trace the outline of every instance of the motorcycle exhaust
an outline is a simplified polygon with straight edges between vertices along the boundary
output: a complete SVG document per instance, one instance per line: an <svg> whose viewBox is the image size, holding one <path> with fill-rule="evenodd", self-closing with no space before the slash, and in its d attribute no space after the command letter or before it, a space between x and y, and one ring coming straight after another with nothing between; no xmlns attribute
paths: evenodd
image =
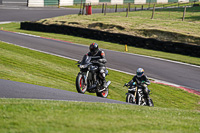
<svg viewBox="0 0 200 133"><path fill-rule="evenodd" d="M95 84L93 85L88 89L91 90L97 87L97 85Z"/></svg>
<svg viewBox="0 0 200 133"><path fill-rule="evenodd" d="M106 84L107 89L108 87L111 83L111 81L108 81Z"/></svg>

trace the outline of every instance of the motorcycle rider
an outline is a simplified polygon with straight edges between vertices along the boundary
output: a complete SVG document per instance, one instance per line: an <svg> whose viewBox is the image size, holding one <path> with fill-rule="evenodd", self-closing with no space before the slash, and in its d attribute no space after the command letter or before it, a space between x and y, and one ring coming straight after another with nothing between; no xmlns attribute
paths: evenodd
<svg viewBox="0 0 200 133"><path fill-rule="evenodd" d="M89 56L96 57L98 58L92 58L91 62L93 62L93 64L98 66L99 67L99 71L100 75L99 75L102 80L103 84L103 89L102 87L100 91L102 91L106 89L106 82L105 78L106 76L105 71L106 73L106 68L105 64L107 61L105 57L105 55L104 51L99 50L98 45L97 43L92 43L91 45L90 43L89 50L91 51L86 54Z"/></svg>
<svg viewBox="0 0 200 133"><path fill-rule="evenodd" d="M147 77L144 73L144 69L142 68L138 68L136 72L136 74L133 78L132 80L125 84L125 86L127 86L132 85L135 81L137 85L138 84L142 84L143 88L143 91L147 98L150 106L151 106L150 98L149 97L149 93L150 91L147 87L147 85L151 84L150 83L149 79Z"/></svg>

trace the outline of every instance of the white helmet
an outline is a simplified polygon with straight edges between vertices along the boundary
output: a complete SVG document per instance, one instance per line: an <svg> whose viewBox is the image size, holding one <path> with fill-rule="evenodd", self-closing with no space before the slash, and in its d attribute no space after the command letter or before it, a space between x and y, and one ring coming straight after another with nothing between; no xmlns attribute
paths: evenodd
<svg viewBox="0 0 200 133"><path fill-rule="evenodd" d="M142 68L138 68L136 72L137 76L138 77L142 77L144 74L144 69Z"/></svg>

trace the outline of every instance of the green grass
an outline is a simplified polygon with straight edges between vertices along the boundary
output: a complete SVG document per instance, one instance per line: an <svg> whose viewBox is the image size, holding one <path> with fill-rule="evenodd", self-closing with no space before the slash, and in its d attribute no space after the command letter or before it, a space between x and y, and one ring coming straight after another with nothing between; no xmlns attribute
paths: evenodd
<svg viewBox="0 0 200 133"><path fill-rule="evenodd" d="M59 89L71 91L76 92L75 81L77 75L80 69L76 66L76 62L71 60L46 54L12 45L13 44L8 44L0 42L0 79L4 79L9 80L16 81L33 84L43 86ZM183 109L196 110L200 110L200 105L197 103L200 101L200 97L196 95L187 92L183 90L163 85L156 84L152 83L149 88L153 94L150 96L153 98L155 106L158 107L176 108ZM124 84L132 79L131 75L109 70L109 74L106 79L112 81L109 89L109 94L108 98L121 101L125 101L125 93L127 92L127 88L121 86L125 85Z"/></svg>
<svg viewBox="0 0 200 133"><path fill-rule="evenodd" d="M195 95L179 89L167 86L152 83L149 87L152 93L151 97L154 101L155 107L151 108L147 107L128 105L101 103L73 102L61 101L34 100L16 99L0 99L0 132L32 132L37 133L70 132L139 132L166 133L164 132L178 133L199 132L200 114L200 96ZM4 79L9 80L27 83L76 92L75 81L76 76L79 70L74 61L34 51L10 44L0 42L0 79ZM123 101L125 101L125 94L128 89L121 86L126 82L130 80L133 76L110 70L107 79L112 81L108 98Z"/></svg>
<svg viewBox="0 0 200 133"><path fill-rule="evenodd" d="M73 133L89 133L87 132L96 133L108 132L119 133L131 133L135 132L146 133L146 132L151 133L196 133L200 131L199 127L200 119L200 112L194 111L185 110L177 109L161 108L157 107L152 108L139 106L117 104L99 103L74 102L60 101L31 100L12 99L0 99L0 133L11 132L20 132L28 133L26 132L43 133L56 133L54 132L64 133L68 132Z"/></svg>
<svg viewBox="0 0 200 133"><path fill-rule="evenodd" d="M78 37L66 35L50 33L41 32L22 30L20 28L20 24L18 23L12 23L8 24L4 24L0 25L0 29L1 27L5 30L16 32L18 32L30 34L56 39L58 39L68 41L75 43L87 45L92 44L90 43L94 42L98 43L100 48L124 52L125 48L125 46L120 44L107 42L103 41L89 39ZM145 55L149 56L162 58L172 60L183 62L198 65L200 65L200 59L195 57L186 56L178 54L174 54L165 52L158 51L145 49L133 47L129 46L131 47L128 47L128 52L138 54ZM75 17L74 15L73 17Z"/></svg>
<svg viewBox="0 0 200 133"><path fill-rule="evenodd" d="M147 107L128 105L101 103L73 102L61 101L34 100L16 99L0 99L0 133L23 132L45 133L64 132L102 132L125 132L129 133L136 132L144 133L148 132L157 133L196 133L200 131L200 96L194 95L180 89L152 83L149 87L152 93L151 97L154 101L155 107L151 108ZM75 85L75 79L79 70L74 61L38 52L23 48L10 44L0 42L0 79L4 79L44 86L48 87L76 92ZM96 42L99 43L101 48L104 48L119 51L124 51L124 46L117 44L105 42L64 35L20 30L18 23L12 23L10 24L0 25L5 30L32 34L52 38L70 41L76 43L88 45L92 42ZM125 101L125 93L127 92L127 88L123 88L122 85L130 80L133 76L110 70L107 79L112 81L108 98L123 101ZM128 46L129 52L165 58L200 65L200 60L197 58L161 52L136 48Z"/></svg>

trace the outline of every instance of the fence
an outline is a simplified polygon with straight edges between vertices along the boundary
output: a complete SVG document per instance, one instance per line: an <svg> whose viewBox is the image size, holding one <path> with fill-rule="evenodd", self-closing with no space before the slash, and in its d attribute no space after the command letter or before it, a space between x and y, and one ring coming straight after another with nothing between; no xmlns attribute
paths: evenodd
<svg viewBox="0 0 200 133"><path fill-rule="evenodd" d="M51 5L58 6L71 6L83 4L86 3L84 4L98 5L102 5L103 3L107 3L107 5L117 5L115 4L121 5L129 3L136 4L142 4L146 5L151 4L162 4L173 3L177 3L194 2L199 2L200 0L28 0L28 5L32 7L37 6L43 7L44 6L53 6Z"/></svg>

